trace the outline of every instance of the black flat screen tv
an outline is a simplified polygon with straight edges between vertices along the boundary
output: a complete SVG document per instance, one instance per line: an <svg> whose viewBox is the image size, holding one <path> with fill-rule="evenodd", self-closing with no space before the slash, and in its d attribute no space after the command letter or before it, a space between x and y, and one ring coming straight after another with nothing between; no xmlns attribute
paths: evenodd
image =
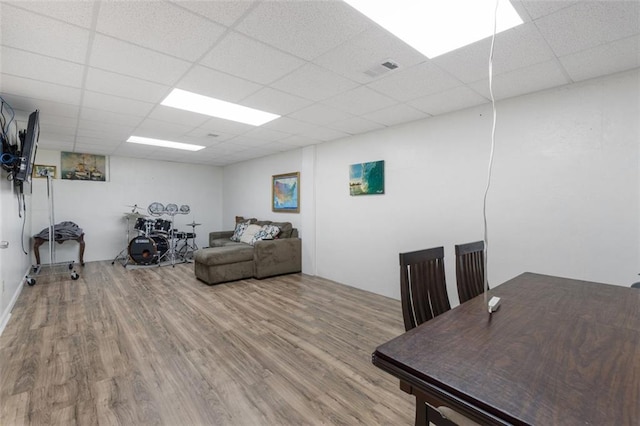
<svg viewBox="0 0 640 426"><path fill-rule="evenodd" d="M39 111L37 110L30 114L25 136L21 146L19 167L14 178L19 181L30 181L31 175L36 154L39 136Z"/></svg>

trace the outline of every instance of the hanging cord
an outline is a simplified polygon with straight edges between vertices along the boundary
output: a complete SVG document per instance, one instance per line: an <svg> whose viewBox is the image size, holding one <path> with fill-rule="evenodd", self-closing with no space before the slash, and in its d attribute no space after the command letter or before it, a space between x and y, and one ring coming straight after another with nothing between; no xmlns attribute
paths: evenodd
<svg viewBox="0 0 640 426"><path fill-rule="evenodd" d="M21 237L22 250L25 255L29 255L25 247L24 238L25 232L26 218L26 214L22 214L26 211L26 203L24 194L17 194L18 201L19 215L22 219L22 239Z"/></svg>
<svg viewBox="0 0 640 426"><path fill-rule="evenodd" d="M484 235L483 239L484 243L484 298L485 306L488 302L487 300L488 284L488 252L489 244L487 220L487 198L491 183L492 172L495 146L495 134L497 117L495 104L495 100L493 92L493 60L495 39L497 27L497 15L499 0L496 0L494 12L494 21L489 60L489 87L492 109L492 121L491 144L487 180L483 201L483 213Z"/></svg>

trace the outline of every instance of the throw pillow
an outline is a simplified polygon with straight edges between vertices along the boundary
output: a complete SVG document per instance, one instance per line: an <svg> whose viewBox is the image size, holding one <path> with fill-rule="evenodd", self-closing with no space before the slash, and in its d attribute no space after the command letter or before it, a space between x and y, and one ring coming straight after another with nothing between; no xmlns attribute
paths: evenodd
<svg viewBox="0 0 640 426"><path fill-rule="evenodd" d="M262 228L258 225L252 224L250 224L243 233L240 237L240 242L247 243L245 244L250 244L252 239L257 232Z"/></svg>
<svg viewBox="0 0 640 426"><path fill-rule="evenodd" d="M230 238L230 240L236 242L240 242L240 238L250 224L248 221L246 222L237 223L235 228L234 233Z"/></svg>
<svg viewBox="0 0 640 426"><path fill-rule="evenodd" d="M254 236L250 243L252 246L256 242L260 240L272 240L280 233L280 228L276 226L272 225L264 225Z"/></svg>

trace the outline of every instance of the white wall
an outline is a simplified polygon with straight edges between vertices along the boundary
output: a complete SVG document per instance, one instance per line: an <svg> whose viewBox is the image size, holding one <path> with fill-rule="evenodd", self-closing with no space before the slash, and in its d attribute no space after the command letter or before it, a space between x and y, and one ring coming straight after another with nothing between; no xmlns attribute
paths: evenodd
<svg viewBox="0 0 640 426"><path fill-rule="evenodd" d="M136 204L144 209L138 211L147 215L147 207L153 202L159 202L166 206L170 203L189 206L191 211L189 215L175 215L174 220L174 229L191 232L191 228L185 225L194 221L203 225L196 227L197 243L200 247L208 245L208 232L220 228L222 221L222 169L217 167L116 157L110 157L108 182L77 181L54 179L53 184L55 222L70 221L77 223L84 230L86 246L84 261L113 259L127 245L125 212L131 211L131 206ZM34 234L48 226L48 215L46 179L33 179L33 209L32 228ZM77 260L78 246L74 241L55 246L56 261ZM60 152L39 150L35 161L39 164L56 165L60 172ZM44 244L40 249L42 261L48 263L49 255L48 245ZM170 216L161 216L166 220L170 220ZM131 239L137 234L131 233Z"/></svg>
<svg viewBox="0 0 640 426"><path fill-rule="evenodd" d="M276 213L272 211L271 196L272 175L296 172L300 172L301 187L307 179L314 178L302 170L302 149L266 157L256 160L239 163L224 168L223 228L217 230L233 230L235 225L235 216L254 217L265 220L278 221L287 221L292 223L294 227L300 228L301 222L300 217L302 213ZM303 209L307 200L301 190L300 201L301 209Z"/></svg>
<svg viewBox="0 0 640 426"><path fill-rule="evenodd" d="M489 281L495 285L525 271L529 271L625 285L635 281L640 266L639 191L638 164L640 132L639 73L634 71L498 102L498 124L493 182L489 196L488 213L490 249L489 258ZM457 304L453 244L482 239L482 203L490 145L491 112L488 104L463 111L317 146L316 185L317 275L356 287L399 298L399 276L398 253L441 245L445 247L446 269L450 298ZM348 168L349 164L385 159L386 195L351 197L348 190Z"/></svg>
<svg viewBox="0 0 640 426"><path fill-rule="evenodd" d="M11 309L21 291L25 276L29 271L31 264L30 257L23 252L23 243L27 253L29 253L29 247L31 231L28 218L30 214L27 207L27 212L19 211L19 204L13 184L6 179L7 174L3 171L0 177L0 240L9 242L9 246L5 249L0 249L0 334L8 321ZM28 207L30 198L28 194L28 184L25 184L25 197Z"/></svg>

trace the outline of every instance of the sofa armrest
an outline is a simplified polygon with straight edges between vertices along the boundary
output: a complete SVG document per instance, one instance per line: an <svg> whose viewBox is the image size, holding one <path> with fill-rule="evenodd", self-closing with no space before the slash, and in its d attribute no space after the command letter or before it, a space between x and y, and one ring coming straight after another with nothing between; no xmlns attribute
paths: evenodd
<svg viewBox="0 0 640 426"><path fill-rule="evenodd" d="M257 241L254 246L254 277L259 279L271 276L299 272L301 271L301 239L297 238L286 238L282 239Z"/></svg>
<svg viewBox="0 0 640 426"><path fill-rule="evenodd" d="M234 233L234 231L217 231L213 232L209 232L209 246L211 247L216 245L212 242L215 240L220 239L230 239L231 235L232 237Z"/></svg>

